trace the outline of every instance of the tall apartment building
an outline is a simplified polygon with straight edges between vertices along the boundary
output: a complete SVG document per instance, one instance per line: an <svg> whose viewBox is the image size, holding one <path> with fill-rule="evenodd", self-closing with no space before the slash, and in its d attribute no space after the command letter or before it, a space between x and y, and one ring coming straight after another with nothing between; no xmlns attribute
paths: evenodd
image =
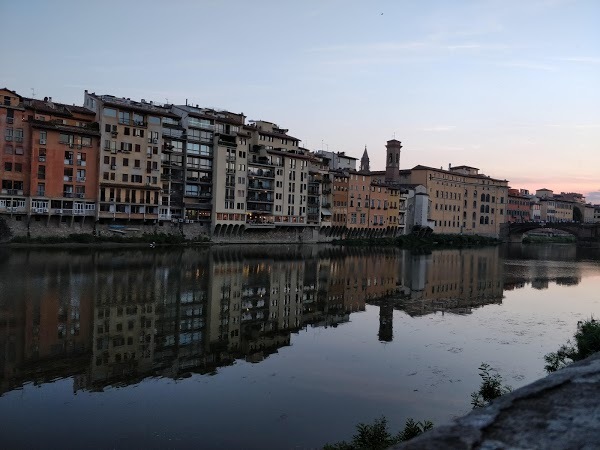
<svg viewBox="0 0 600 450"><path fill-rule="evenodd" d="M0 126L2 130L2 136L0 142L0 181L1 185L0 196L0 213L15 215L19 221L27 212L27 199L30 193L30 150L29 146L30 138L30 128L27 121L27 114L23 102L24 98L5 88L0 90Z"/></svg>
<svg viewBox="0 0 600 450"><path fill-rule="evenodd" d="M109 95L97 95L86 90L84 96L84 106L95 113L96 120L100 127L102 148L99 166L99 206L98 217L99 221L114 220L140 220L153 222L168 219L168 208L162 207L161 150L163 145L162 122L165 118L179 118L166 108L143 101L139 102L124 98L119 98Z"/></svg>
<svg viewBox="0 0 600 450"><path fill-rule="evenodd" d="M410 170L401 173L401 177L405 182L413 184L420 184L426 187L431 202L429 219L433 221L434 231L438 233L459 234L457 233L499 236L500 224L505 221L506 202L508 195L508 181L489 177L479 173L479 169L467 166L450 167L446 170L419 165Z"/></svg>
<svg viewBox="0 0 600 450"><path fill-rule="evenodd" d="M97 163L99 136L93 113L84 108L53 102L51 96L40 100L21 97L11 91L4 90L4 104L0 111L0 116L6 124L4 139L2 143L0 175L2 182L2 195L0 199L0 211L12 214L34 216L36 221L44 217L58 217L63 221L80 221L95 218L97 194Z"/></svg>
<svg viewBox="0 0 600 450"><path fill-rule="evenodd" d="M29 121L31 128L31 162L30 185L31 204L30 213L36 216L58 215L62 221L94 221L96 216L96 204L98 196L97 182L98 178L99 131L92 112L82 107L54 103L50 97L43 100L26 100L26 108L32 117Z"/></svg>

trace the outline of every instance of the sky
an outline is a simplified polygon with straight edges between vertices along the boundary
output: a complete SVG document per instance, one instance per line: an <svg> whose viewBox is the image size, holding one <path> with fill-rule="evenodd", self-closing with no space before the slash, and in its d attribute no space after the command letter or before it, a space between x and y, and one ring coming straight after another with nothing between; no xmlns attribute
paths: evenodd
<svg viewBox="0 0 600 450"><path fill-rule="evenodd" d="M475 166L488 176L509 180L511 187L583 192L591 202L600 203L600 0L358 1L346 0L262 1L208 0L136 1L0 1L0 16L5 18L0 29L0 83L24 96L51 97L58 102L82 105L84 89L103 94L173 103L190 103L245 113L249 120L265 120L277 123L311 150L343 151L359 159L367 145L373 171L385 169L385 142L394 137L402 142L401 169L408 169L418 164L447 168L449 164Z"/></svg>

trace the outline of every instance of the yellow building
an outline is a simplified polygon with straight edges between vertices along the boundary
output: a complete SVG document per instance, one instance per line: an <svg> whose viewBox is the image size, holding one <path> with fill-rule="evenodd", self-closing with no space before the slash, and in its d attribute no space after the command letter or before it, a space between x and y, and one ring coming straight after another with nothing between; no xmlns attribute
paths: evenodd
<svg viewBox="0 0 600 450"><path fill-rule="evenodd" d="M476 234L490 236L499 236L500 226L505 221L505 211L508 194L508 181L489 177L479 173L479 169L467 166L450 167L446 170L419 165L408 171L401 171L401 178L403 182L410 184L420 184L426 187L431 202L429 214L429 218L436 233L460 234Z"/></svg>

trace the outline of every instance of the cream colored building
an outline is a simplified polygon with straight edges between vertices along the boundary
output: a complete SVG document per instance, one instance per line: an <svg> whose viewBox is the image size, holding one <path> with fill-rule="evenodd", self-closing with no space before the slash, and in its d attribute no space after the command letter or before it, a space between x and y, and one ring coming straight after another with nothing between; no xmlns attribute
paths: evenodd
<svg viewBox="0 0 600 450"><path fill-rule="evenodd" d="M489 177L479 173L479 169L467 166L450 167L446 170L419 165L408 171L401 171L401 180L409 184L419 184L425 186L431 202L428 219L433 223L433 228L436 233L459 234L476 234L490 236L499 236L500 226L505 221L505 211L508 194L508 181Z"/></svg>
<svg viewBox="0 0 600 450"><path fill-rule="evenodd" d="M84 107L96 112L96 120L100 126L100 134L99 195L98 219L146 220L155 221L166 218L159 216L161 209L161 150L163 143L161 122L166 117L176 117L165 108L143 101L139 102L124 98L119 98L109 95L97 95L86 90L84 96Z"/></svg>

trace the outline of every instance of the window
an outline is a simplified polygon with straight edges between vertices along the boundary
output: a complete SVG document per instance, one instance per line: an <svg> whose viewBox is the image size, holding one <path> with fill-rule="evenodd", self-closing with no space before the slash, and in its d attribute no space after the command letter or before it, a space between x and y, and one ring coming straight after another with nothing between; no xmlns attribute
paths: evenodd
<svg viewBox="0 0 600 450"><path fill-rule="evenodd" d="M5 140L8 141L12 141L13 139L13 128L6 128L5 133Z"/></svg>
<svg viewBox="0 0 600 450"><path fill-rule="evenodd" d="M123 111L119 111L118 116L118 120L119 124L123 124L128 125L130 124L131 117L129 112Z"/></svg>
<svg viewBox="0 0 600 450"><path fill-rule="evenodd" d="M15 163L14 168L15 168L15 172L22 172L22 164L20 163Z"/></svg>
<svg viewBox="0 0 600 450"><path fill-rule="evenodd" d="M18 155L22 155L24 154L23 147L16 147L15 150L15 154Z"/></svg>
<svg viewBox="0 0 600 450"><path fill-rule="evenodd" d="M6 145L4 151L5 155L6 154L12 155L14 153L14 149L13 149L12 145Z"/></svg>
<svg viewBox="0 0 600 450"><path fill-rule="evenodd" d="M116 109L110 108L104 108L103 113L105 115L103 116L116 118L117 117L117 113Z"/></svg>
<svg viewBox="0 0 600 450"><path fill-rule="evenodd" d="M12 163L10 162L5 162L4 166L4 170L7 171L12 171Z"/></svg>

